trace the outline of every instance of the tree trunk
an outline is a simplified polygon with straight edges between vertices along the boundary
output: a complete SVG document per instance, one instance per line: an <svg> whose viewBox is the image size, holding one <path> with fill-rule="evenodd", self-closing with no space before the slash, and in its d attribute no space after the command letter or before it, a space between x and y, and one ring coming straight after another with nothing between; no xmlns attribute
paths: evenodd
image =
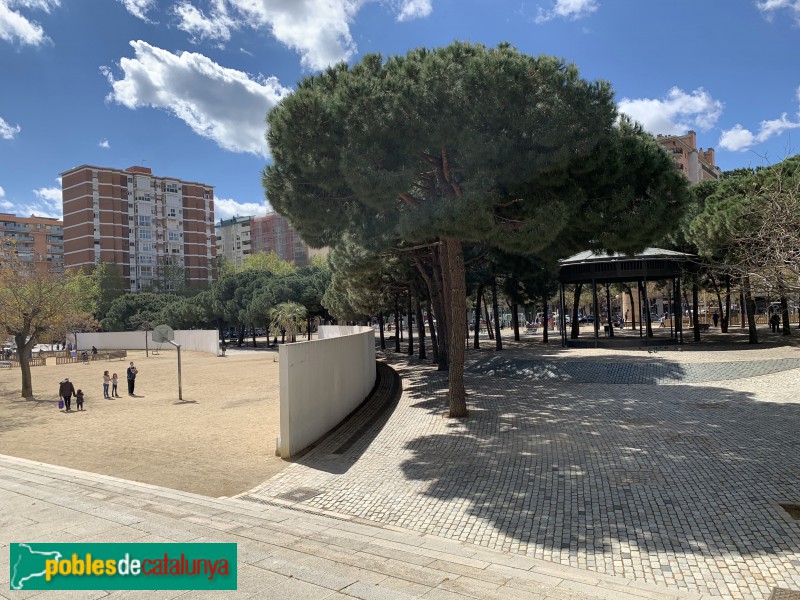
<svg viewBox="0 0 800 600"><path fill-rule="evenodd" d="M700 324L698 316L699 316L699 285L696 280L696 276L695 274L692 284L692 303L693 325L693 335L695 343L700 341Z"/></svg>
<svg viewBox="0 0 800 600"><path fill-rule="evenodd" d="M245 326L243 325L239 325L238 330L238 336L237 343L238 347L242 347L244 344L244 340L245 332L244 334Z"/></svg>
<svg viewBox="0 0 800 600"><path fill-rule="evenodd" d="M413 320L412 316L413 314L412 295L409 287L408 294L407 310L408 320L408 349L407 353L410 357L414 355L414 347L413 324Z"/></svg>
<svg viewBox="0 0 800 600"><path fill-rule="evenodd" d="M730 276L726 274L726 286L725 307L725 311L722 330L723 333L727 333L730 325L731 313L731 287Z"/></svg>
<svg viewBox="0 0 800 600"><path fill-rule="evenodd" d="M780 301L781 305L782 317L782 331L783 335L791 335L791 330L789 313L788 308L788 300L785 294L781 294Z"/></svg>
<svg viewBox="0 0 800 600"><path fill-rule="evenodd" d="M463 251L460 240L452 238L445 238L441 247L443 251L442 255L443 277L449 302L448 327L449 374L448 372L450 408L449 416L458 418L468 416L464 383L464 358L465 320L463 316L465 309L466 287Z"/></svg>
<svg viewBox="0 0 800 600"><path fill-rule="evenodd" d="M257 346L256 335L256 329L254 325L252 328L253 348L256 348Z"/></svg>
<svg viewBox="0 0 800 600"><path fill-rule="evenodd" d="M307 318L307 340L311 342L312 334L312 320L309 316L309 318Z"/></svg>
<svg viewBox="0 0 800 600"><path fill-rule="evenodd" d="M28 335L15 335L15 341L21 373L22 382L21 393L21 397L28 398L33 397L31 370L29 359L30 350L34 344L30 343L35 340L28 340Z"/></svg>
<svg viewBox="0 0 800 600"><path fill-rule="evenodd" d="M571 339L578 339L580 331L579 317L578 317L580 297L582 292L582 284L577 284L574 291L574 295L572 315Z"/></svg>
<svg viewBox="0 0 800 600"><path fill-rule="evenodd" d="M431 283L435 291L435 295L433 298L433 305L436 316L436 323L435 332L432 337L436 336L438 349L437 364L437 370L441 371L445 371L449 369L448 334L448 311L449 299L445 294L444 271L444 266L440 250L441 246L437 246L432 249L432 255L433 271L431 277Z"/></svg>
<svg viewBox="0 0 800 600"><path fill-rule="evenodd" d="M740 288L740 301L739 305L740 319L740 327L743 328L745 327L746 309L745 298L743 288Z"/></svg>
<svg viewBox="0 0 800 600"><path fill-rule="evenodd" d="M542 340L543 344L549 343L548 320L548 298L544 295L542 299L543 311L543 315L542 332L543 330Z"/></svg>
<svg viewBox="0 0 800 600"><path fill-rule="evenodd" d="M428 320L431 339L433 357L433 361L438 363L439 359L439 351L438 344L436 327L434 323L433 311L432 310L431 300L428 298L427 306Z"/></svg>
<svg viewBox="0 0 800 600"><path fill-rule="evenodd" d="M519 307L517 303L513 302L511 306L512 314L512 323L514 334L514 341L520 341L519 323L518 314Z"/></svg>
<svg viewBox="0 0 800 600"><path fill-rule="evenodd" d="M385 338L385 331L384 326L385 328L384 316L381 311L378 316L379 329L380 345L381 350L385 351L386 347Z"/></svg>
<svg viewBox="0 0 800 600"><path fill-rule="evenodd" d="M400 346L400 336L399 332L400 328L400 320L399 305L397 296L395 296L395 307L394 311L395 331L394 342L395 340L395 346L394 351L398 353L401 351Z"/></svg>
<svg viewBox="0 0 800 600"><path fill-rule="evenodd" d="M479 332L480 334L480 321L481 299L484 285L481 282L478 286L476 295L475 316L475 324L473 345L473 349L478 350L480 349Z"/></svg>
<svg viewBox="0 0 800 600"><path fill-rule="evenodd" d="M757 344L758 342L757 328L755 320L756 305L751 290L749 276L745 276L743 283L749 331L749 344Z"/></svg>
<svg viewBox="0 0 800 600"><path fill-rule="evenodd" d="M495 338L490 316L488 308L489 305L484 295L483 299L484 311L484 316L486 324L487 329L487 333L490 340L494 340Z"/></svg>
<svg viewBox="0 0 800 600"><path fill-rule="evenodd" d="M492 301L492 308L494 320L495 338L497 351L502 351L502 342L499 318L499 310L496 278L492 277L491 285Z"/></svg>
<svg viewBox="0 0 800 600"><path fill-rule="evenodd" d="M416 310L416 314L418 333L419 359L423 360L426 359L425 332L424 321L422 311L422 304L419 295L417 295Z"/></svg>
<svg viewBox="0 0 800 600"><path fill-rule="evenodd" d="M635 304L631 286L626 286L631 306L630 312L631 316L631 329L634 330L636 329L636 322L637 324L636 315Z"/></svg>

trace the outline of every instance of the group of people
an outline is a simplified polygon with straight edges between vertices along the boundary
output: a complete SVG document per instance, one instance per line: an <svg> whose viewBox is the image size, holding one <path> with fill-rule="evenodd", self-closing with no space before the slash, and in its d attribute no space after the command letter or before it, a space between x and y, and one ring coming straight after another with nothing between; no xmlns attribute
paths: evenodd
<svg viewBox="0 0 800 600"><path fill-rule="evenodd" d="M84 393L80 388L76 391L72 382L66 377L59 385L59 397L63 404L66 412L71 412L71 400L73 396L76 398L77 410L81 411L84 410ZM115 397L121 397L118 393L118 376L116 372L109 376L109 371L105 370L103 374L103 398L108 399ZM132 360L126 372L128 387L128 396L134 396L135 382L138 371Z"/></svg>

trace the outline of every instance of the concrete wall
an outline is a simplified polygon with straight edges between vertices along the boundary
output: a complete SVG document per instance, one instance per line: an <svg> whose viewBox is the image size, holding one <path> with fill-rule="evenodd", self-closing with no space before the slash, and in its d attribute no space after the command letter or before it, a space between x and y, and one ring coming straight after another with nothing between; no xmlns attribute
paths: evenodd
<svg viewBox="0 0 800 600"><path fill-rule="evenodd" d="M89 350L93 345L99 350L145 350L145 332L141 331L134 332L117 332L79 333L77 337L79 350ZM217 330L175 330L175 342L181 345L181 350L205 352L217 355L219 351L219 335ZM151 350L159 346L152 340L152 332L147 332L147 344ZM173 345L165 343L160 345L162 350L175 350ZM71 334L67 341L72 341Z"/></svg>
<svg viewBox="0 0 800 600"><path fill-rule="evenodd" d="M356 326L328 325L322 325L318 327L318 340L326 339L359 333L369 328L368 327Z"/></svg>
<svg viewBox="0 0 800 600"><path fill-rule="evenodd" d="M280 436L278 440L278 451L281 457L290 458L319 439L336 426L368 396L374 385L376 375L374 330L368 327L350 327L351 333L340 330L343 335L310 341L281 345L279 352L280 401ZM329 330L330 335L338 332Z"/></svg>

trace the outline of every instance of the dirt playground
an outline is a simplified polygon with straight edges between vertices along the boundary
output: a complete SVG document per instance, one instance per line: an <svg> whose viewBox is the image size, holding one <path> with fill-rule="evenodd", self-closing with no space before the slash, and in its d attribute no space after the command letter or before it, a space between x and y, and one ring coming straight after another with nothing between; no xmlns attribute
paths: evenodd
<svg viewBox="0 0 800 600"><path fill-rule="evenodd" d="M279 433L279 388L277 351L233 351L223 358L197 352L182 352L183 402L178 401L177 352L161 350L158 356L145 357L145 351L130 351L125 361L97 361L86 364L55 365L55 359L48 359L48 366L32 368L34 399L20 398L21 376L19 369L0 369L0 453L216 497L236 495L258 485L288 465L275 455L275 440ZM58 384L66 376L85 394L85 410L77 413L74 397L70 413L58 409ZM103 399L103 370L118 374L120 398ZM139 371L133 399L127 395L126 368L132 359Z"/></svg>

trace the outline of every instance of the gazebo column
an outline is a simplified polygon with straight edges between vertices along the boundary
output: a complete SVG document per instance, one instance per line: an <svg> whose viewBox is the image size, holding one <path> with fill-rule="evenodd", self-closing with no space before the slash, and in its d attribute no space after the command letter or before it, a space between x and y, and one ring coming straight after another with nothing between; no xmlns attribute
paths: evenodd
<svg viewBox="0 0 800 600"><path fill-rule="evenodd" d="M599 327L598 302L596 286L596 281L593 277L592 282L593 311L594 315L594 327L595 347L598 348L599 331Z"/></svg>
<svg viewBox="0 0 800 600"><path fill-rule="evenodd" d="M647 292L647 282L646 275L644 275L642 288L645 313L646 317L646 321L645 338L649 338L652 331L652 326L650 309L649 300Z"/></svg>
<svg viewBox="0 0 800 600"><path fill-rule="evenodd" d="M560 332L561 336L562 348L567 346L566 322L565 301L565 293L564 284L560 282L559 289L559 294L560 306L559 310Z"/></svg>
<svg viewBox="0 0 800 600"><path fill-rule="evenodd" d="M679 344L683 344L682 327L683 314L681 304L681 297L680 293L681 287L681 279L679 274L674 281L675 286L673 295L674 299L674 314L676 317L676 336Z"/></svg>
<svg viewBox="0 0 800 600"><path fill-rule="evenodd" d="M613 338L614 334L611 315L610 294L610 288L609 283L606 283L605 286L607 306L607 317L609 330L609 337Z"/></svg>

